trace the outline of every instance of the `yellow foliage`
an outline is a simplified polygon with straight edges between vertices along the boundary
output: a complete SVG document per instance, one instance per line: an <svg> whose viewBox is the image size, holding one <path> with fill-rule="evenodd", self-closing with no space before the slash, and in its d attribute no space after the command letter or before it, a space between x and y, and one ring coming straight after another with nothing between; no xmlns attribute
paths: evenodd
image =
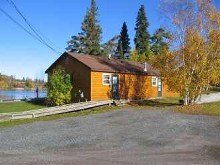
<svg viewBox="0 0 220 165"><path fill-rule="evenodd" d="M135 48L131 53L130 60L132 61L136 61L137 62L139 58L138 52Z"/></svg>
<svg viewBox="0 0 220 165"><path fill-rule="evenodd" d="M204 89L206 87L212 82L219 82L220 72L220 12L215 9L208 0L201 0L195 2L185 3L186 10L182 10L182 6L177 6L176 14L173 15L172 20L175 20L174 24L175 28L174 35L175 33L175 39L172 46L177 45L178 42L178 46L175 50L171 51L164 47L161 54L157 56L152 60L155 67L160 71L161 75L168 84L170 89L178 91L182 94L185 104L193 103L198 97ZM172 3L183 3L179 0L177 0Z"/></svg>

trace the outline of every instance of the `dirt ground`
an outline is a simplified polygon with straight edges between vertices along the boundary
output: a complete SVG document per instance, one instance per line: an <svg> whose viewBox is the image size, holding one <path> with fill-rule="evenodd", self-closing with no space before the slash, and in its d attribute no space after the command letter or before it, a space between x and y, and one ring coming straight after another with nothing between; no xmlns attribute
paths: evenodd
<svg viewBox="0 0 220 165"><path fill-rule="evenodd" d="M24 165L40 164L53 165L58 165L62 164L67 165L79 165L83 164L92 165L116 165L120 164L129 165L138 165L147 164L151 165L158 164L178 165L201 164L220 164L220 117L202 116L194 116L174 113L170 111L148 110L138 110L131 108L120 110L103 114L99 114L82 117L64 119L60 120L44 122L40 122L8 128L0 129L0 164L5 165L9 164Z"/></svg>

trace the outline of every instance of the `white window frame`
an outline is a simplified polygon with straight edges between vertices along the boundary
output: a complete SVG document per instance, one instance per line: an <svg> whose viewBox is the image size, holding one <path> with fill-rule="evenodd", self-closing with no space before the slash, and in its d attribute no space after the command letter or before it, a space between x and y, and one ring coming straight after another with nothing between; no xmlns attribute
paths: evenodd
<svg viewBox="0 0 220 165"><path fill-rule="evenodd" d="M111 85L111 74L109 73L103 73L102 76L102 84L105 85ZM105 81L105 76L109 76L109 83L105 83L104 79Z"/></svg>
<svg viewBox="0 0 220 165"><path fill-rule="evenodd" d="M158 83L158 80L157 82L158 78L156 76L152 76L152 86L157 87Z"/></svg>

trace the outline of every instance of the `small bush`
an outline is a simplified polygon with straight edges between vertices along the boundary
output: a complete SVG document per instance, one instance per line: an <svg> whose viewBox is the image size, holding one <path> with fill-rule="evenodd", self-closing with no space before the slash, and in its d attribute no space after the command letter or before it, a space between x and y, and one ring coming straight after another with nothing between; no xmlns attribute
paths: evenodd
<svg viewBox="0 0 220 165"><path fill-rule="evenodd" d="M70 75L66 73L63 69L59 68L57 69L55 69L52 74L49 78L49 81L47 85L48 94L48 98L52 106L53 105L61 105L65 104L70 103L71 99L71 93L72 87Z"/></svg>

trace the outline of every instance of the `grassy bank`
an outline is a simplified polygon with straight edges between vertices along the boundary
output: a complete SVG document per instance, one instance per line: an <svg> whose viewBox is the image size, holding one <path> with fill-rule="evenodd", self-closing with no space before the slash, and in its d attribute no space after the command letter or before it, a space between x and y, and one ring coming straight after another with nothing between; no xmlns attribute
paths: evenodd
<svg viewBox="0 0 220 165"><path fill-rule="evenodd" d="M31 110L38 109L46 107L46 106L31 104L33 103L27 102L22 101L20 102L16 102L4 103L0 103L0 113L4 113L17 112L21 112Z"/></svg>
<svg viewBox="0 0 220 165"><path fill-rule="evenodd" d="M220 116L220 102L212 102L214 103L209 103L198 105L181 106L180 106L175 109L175 113L176 112L187 114L198 115L207 115L216 116Z"/></svg>
<svg viewBox="0 0 220 165"><path fill-rule="evenodd" d="M154 109L163 110L161 109L169 110L173 110L174 112L187 114L196 115L205 115L220 116L220 102L215 102L197 105L193 105L183 106L179 104L179 99L181 98L163 98L161 99L145 100L141 102L134 103L131 105L134 105L140 109Z"/></svg>

